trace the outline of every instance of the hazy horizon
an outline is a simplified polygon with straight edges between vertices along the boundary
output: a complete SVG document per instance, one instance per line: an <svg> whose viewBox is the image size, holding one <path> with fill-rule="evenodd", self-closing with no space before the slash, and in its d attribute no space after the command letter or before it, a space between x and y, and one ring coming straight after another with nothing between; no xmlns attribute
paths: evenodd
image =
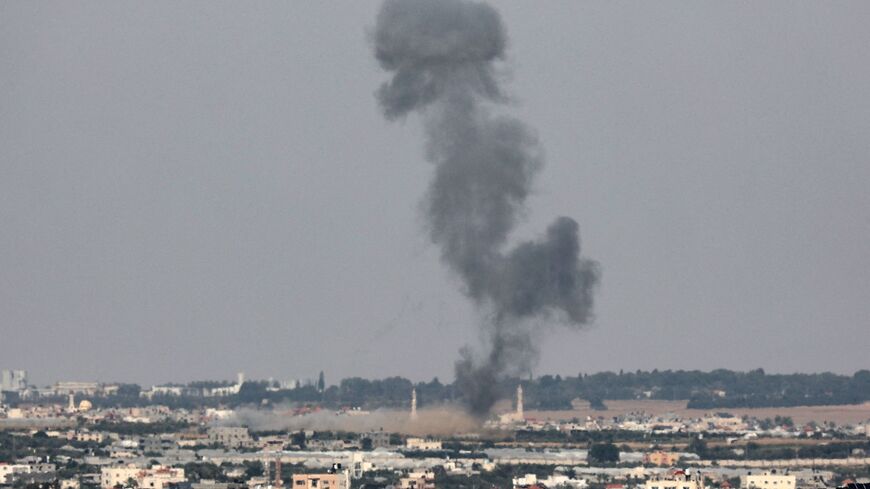
<svg viewBox="0 0 870 489"><path fill-rule="evenodd" d="M148 383L141 383L115 378L106 379L102 378L63 378L59 377L42 382L34 382L29 379L29 383L38 387L50 387L57 382L71 381L86 382L94 382L106 384L136 384L145 389L153 385L165 385L174 384L185 385L191 382L224 382L237 383L237 375L222 378L197 378L182 381L171 379ZM316 385L319 370L310 376L295 378L286 378L270 376L258 377L252 377L245 375L245 382L252 381L254 382L272 380L280 382L292 380L299 381L302 386L311 385ZM385 377L360 377L367 380L381 380L391 377L405 378L415 384L429 382L437 378L443 384L452 384L454 379L447 379L436 376L415 378L398 375ZM807 371L785 372L774 372L763 369L766 375L815 374L824 374L829 373L837 375L852 376L859 371L869 369L863 369L853 372L835 372L823 371L813 372ZM545 375L568 377L575 377L579 374L585 374L592 375L605 372L618 373L620 369L612 370L593 371L561 374L544 372L534 372L535 380ZM331 378L328 372L324 372L326 386L338 386L342 380L361 376L350 375L337 378ZM696 370L707 373L713 370L693 369L669 369L671 370ZM755 369L737 370L725 369L741 373L746 373ZM638 370L631 370L624 373L634 373ZM649 372L653 370L638 369L645 372ZM661 371L668 369L655 369Z"/></svg>
<svg viewBox="0 0 870 489"><path fill-rule="evenodd" d="M459 347L477 341L477 316L427 237L419 207L433 169L423 158L420 121L384 122L373 93L386 77L373 58L368 38L380 1L241 4L203 1L130 3L76 2L5 2L0 11L0 182L0 369L24 368L39 386L63 379L151 384L246 377L313 378L323 369L329 383L350 376L451 381ZM542 338L541 360L533 373L716 369L852 373L865 367L870 334L870 59L867 3L768 2L764 3L534 3L495 1L510 39L503 75L513 113L534 128L547 156L513 243L541 235L554 216L571 215L580 224L583 253L602 264L602 284L596 295L595 322L583 332L555 330Z"/></svg>

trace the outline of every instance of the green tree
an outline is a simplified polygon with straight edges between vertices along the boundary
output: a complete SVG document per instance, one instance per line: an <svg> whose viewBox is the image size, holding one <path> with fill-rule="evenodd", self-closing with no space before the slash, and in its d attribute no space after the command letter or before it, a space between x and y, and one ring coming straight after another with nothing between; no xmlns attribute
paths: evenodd
<svg viewBox="0 0 870 489"><path fill-rule="evenodd" d="M600 444L593 444L588 453L588 457L590 464L604 464L617 463L619 460L619 450L617 446L612 443L604 443Z"/></svg>
<svg viewBox="0 0 870 489"><path fill-rule="evenodd" d="M291 444L300 448L301 449L305 449L306 445L306 436L304 431L299 431L291 434Z"/></svg>
<svg viewBox="0 0 870 489"><path fill-rule="evenodd" d="M317 390L322 393L325 389L325 379L324 372L320 371L318 378L317 385Z"/></svg>

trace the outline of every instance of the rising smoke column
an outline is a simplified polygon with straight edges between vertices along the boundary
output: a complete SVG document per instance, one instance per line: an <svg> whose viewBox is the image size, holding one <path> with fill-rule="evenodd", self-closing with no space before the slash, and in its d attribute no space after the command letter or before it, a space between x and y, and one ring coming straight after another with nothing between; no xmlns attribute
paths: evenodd
<svg viewBox="0 0 870 489"><path fill-rule="evenodd" d="M486 415L497 399L496 382L505 376L527 370L536 359L535 333L547 321L578 327L591 320L592 294L599 278L597 263L580 257L579 226L572 218L558 217L539 240L521 243L510 251L504 250L509 233L514 227L543 159L536 137L520 120L498 113L507 100L494 69L504 57L507 38L499 15L490 5L466 0L385 0L378 15L373 36L376 59L393 77L375 92L386 118L395 119L416 111L423 116L426 135L426 157L436 168L424 205L431 240L440 247L443 262L464 281L464 292L490 316L483 326L488 350L481 359L464 347L456 364L456 381L473 415Z"/></svg>

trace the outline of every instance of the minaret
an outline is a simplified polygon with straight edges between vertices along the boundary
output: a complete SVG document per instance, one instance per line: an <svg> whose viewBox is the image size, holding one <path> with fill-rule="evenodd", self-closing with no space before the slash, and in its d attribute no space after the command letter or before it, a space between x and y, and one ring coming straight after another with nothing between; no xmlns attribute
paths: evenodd
<svg viewBox="0 0 870 489"><path fill-rule="evenodd" d="M282 474L282 464L280 454L275 461L275 470L274 487L279 488L283 487L283 482L281 478Z"/></svg>
<svg viewBox="0 0 870 489"><path fill-rule="evenodd" d="M417 398L416 389L414 388L412 389L411 402L411 408L410 419L412 420L416 420L417 418Z"/></svg>
<svg viewBox="0 0 870 489"><path fill-rule="evenodd" d="M70 392L68 396L68 410L69 412L73 412L76 410L75 406L74 393Z"/></svg>
<svg viewBox="0 0 870 489"><path fill-rule="evenodd" d="M523 399L523 392L521 384L518 384L517 389L517 395L516 416L518 421L524 420Z"/></svg>

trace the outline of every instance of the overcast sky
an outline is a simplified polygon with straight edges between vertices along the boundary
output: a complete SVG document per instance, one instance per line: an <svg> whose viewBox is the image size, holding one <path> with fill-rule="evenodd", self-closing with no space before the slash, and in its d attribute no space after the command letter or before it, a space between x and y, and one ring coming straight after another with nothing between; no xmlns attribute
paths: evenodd
<svg viewBox="0 0 870 489"><path fill-rule="evenodd" d="M372 95L384 79L366 39L378 2L0 2L0 368L26 368L38 383L68 380L159 382L232 377L239 370L254 378L311 378L323 369L329 383L350 375L451 379L457 348L476 339L477 318L425 235L419 205L432 170L423 158L419 119L385 123ZM848 373L870 366L870 78L870 3L866 2L497 2L511 39L505 72L515 114L537 129L548 159L515 240L535 237L556 215L570 215L580 222L584 253L603 266L595 322L586 332L555 331L544 340L537 374L646 369L763 368L770 372L829 370Z"/></svg>

